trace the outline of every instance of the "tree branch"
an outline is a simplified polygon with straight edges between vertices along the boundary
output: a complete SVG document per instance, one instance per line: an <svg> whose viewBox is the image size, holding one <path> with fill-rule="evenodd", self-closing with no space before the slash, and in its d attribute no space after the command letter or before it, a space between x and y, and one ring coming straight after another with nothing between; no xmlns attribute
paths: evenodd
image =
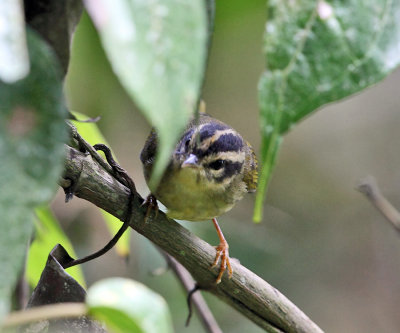
<svg viewBox="0 0 400 333"><path fill-rule="evenodd" d="M233 307L268 332L296 332L319 333L323 331L282 294L259 277L235 261L231 262L234 273L231 279L224 276L221 283L216 286L215 281L219 271L209 269L215 257L215 251L214 247L197 237L179 224L161 212L144 222L146 207L142 207L143 199L138 193L133 201L130 226L172 256L188 270L202 289L212 293ZM125 216L129 198L129 190L106 171L89 155L84 154L73 148L66 146L66 165L64 179L72 180L75 196L89 201L120 219Z"/></svg>

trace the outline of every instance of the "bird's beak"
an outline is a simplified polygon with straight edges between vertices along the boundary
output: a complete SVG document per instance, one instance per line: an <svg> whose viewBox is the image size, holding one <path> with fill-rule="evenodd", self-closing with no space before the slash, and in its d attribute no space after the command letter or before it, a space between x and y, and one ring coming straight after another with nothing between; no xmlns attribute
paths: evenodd
<svg viewBox="0 0 400 333"><path fill-rule="evenodd" d="M190 154L182 164L182 168L189 167L194 167L198 166L198 157L196 155L192 154Z"/></svg>

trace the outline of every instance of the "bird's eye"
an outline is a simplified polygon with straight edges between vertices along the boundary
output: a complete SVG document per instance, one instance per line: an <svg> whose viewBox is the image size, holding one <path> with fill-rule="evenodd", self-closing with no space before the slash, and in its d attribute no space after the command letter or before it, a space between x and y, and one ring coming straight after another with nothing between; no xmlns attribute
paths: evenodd
<svg viewBox="0 0 400 333"><path fill-rule="evenodd" d="M210 163L209 166L211 169L218 170L222 168L225 164L225 161L220 159Z"/></svg>

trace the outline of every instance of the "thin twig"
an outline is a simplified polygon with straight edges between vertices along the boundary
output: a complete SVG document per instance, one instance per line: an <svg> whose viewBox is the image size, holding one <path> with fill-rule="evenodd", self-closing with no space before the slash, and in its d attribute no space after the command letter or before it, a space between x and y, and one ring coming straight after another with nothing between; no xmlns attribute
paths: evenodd
<svg viewBox="0 0 400 333"><path fill-rule="evenodd" d="M125 221L118 231L108 243L102 248L94 253L93 253L82 258L76 259L63 265L63 268L68 268L88 262L100 257L106 253L114 247L118 241L129 227L129 223Z"/></svg>
<svg viewBox="0 0 400 333"><path fill-rule="evenodd" d="M390 223L394 227L396 231L400 233L400 214L398 210L383 196L374 177L368 176L359 182L361 183L356 188L367 197L367 198Z"/></svg>
<svg viewBox="0 0 400 333"><path fill-rule="evenodd" d="M69 126L71 133L72 137L77 141L80 147L81 147L93 157L102 167L105 170L116 178L116 179L129 188L130 187L125 178L123 177L117 172L113 169L112 165L111 165L107 162L98 154L96 149L92 146L85 140L81 137L77 130L75 126L68 122L67 123Z"/></svg>
<svg viewBox="0 0 400 333"><path fill-rule="evenodd" d="M207 332L212 333L223 333L215 319L206 302L200 292L197 292L191 296L191 301L195 307L199 316L203 326ZM159 249L162 254L165 258L169 266L174 272L182 284L187 293L188 293L196 287L195 282L188 271L171 256L163 250Z"/></svg>
<svg viewBox="0 0 400 333"><path fill-rule="evenodd" d="M126 182L122 184L126 184L133 194L137 193L136 191L136 187L132 179L128 174L114 159L111 152L110 148L108 147L104 144L95 144L93 147L96 151L101 150L105 155L106 159L108 163L112 168L113 172Z"/></svg>
<svg viewBox="0 0 400 333"><path fill-rule="evenodd" d="M197 283L192 290L190 290L187 296L187 303L189 310L189 312L186 321L185 326L189 326L193 310L192 309L192 297L198 293L201 289L201 288Z"/></svg>
<svg viewBox="0 0 400 333"><path fill-rule="evenodd" d="M12 312L7 316L2 324L2 328L6 328L18 326L23 325L34 322L37 322L42 320L46 320L64 318L80 317L87 314L87 306L83 303L75 303L62 303L39 306L19 311Z"/></svg>

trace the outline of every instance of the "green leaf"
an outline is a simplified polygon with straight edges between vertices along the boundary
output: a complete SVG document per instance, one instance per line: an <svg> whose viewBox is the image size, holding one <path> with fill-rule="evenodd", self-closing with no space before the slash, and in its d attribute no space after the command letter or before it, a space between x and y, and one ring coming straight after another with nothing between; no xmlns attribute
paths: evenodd
<svg viewBox="0 0 400 333"><path fill-rule="evenodd" d="M57 181L62 171L64 153L63 144L68 136L64 119L66 113L62 91L62 80L57 61L51 49L35 34L28 30L27 38L31 67L29 75L24 79L12 84L7 84L0 81L0 196L0 260L1 264L0 277L0 320L9 308L9 297L14 287L23 263L29 240L33 227L34 207L47 201L51 198L57 187Z"/></svg>
<svg viewBox="0 0 400 333"><path fill-rule="evenodd" d="M60 227L58 222L48 206L43 206L36 209L35 230L35 237L29 249L26 270L26 275L28 282L32 288L36 286L39 280L48 258L48 255L56 244L60 243L66 249L69 254L75 258L77 257L72 245L68 238ZM85 286L85 281L80 265L69 268L68 272L80 285Z"/></svg>
<svg viewBox="0 0 400 333"><path fill-rule="evenodd" d="M120 310L105 306L96 306L91 308L89 314L93 316L97 320L105 323L109 330L114 333L147 333L140 328L134 319L124 312Z"/></svg>
<svg viewBox="0 0 400 333"><path fill-rule="evenodd" d="M262 166L255 208L254 221L261 221L262 205L266 189L283 135L299 121L324 104L338 100L355 93L381 80L398 66L400 58L400 1L360 0L339 1L305 0L293 2L273 0L268 2L268 18L265 35L264 46L267 69L262 76L259 83L259 101L261 113L262 149Z"/></svg>
<svg viewBox="0 0 400 333"><path fill-rule="evenodd" d="M89 6L88 10L100 34L102 43L114 71L127 91L135 101L149 122L156 128L160 140L157 159L153 172L150 188L154 188L158 182L169 160L173 148L191 116L195 111L205 67L207 36L207 16L204 0L156 0L152 1L132 0L125 0L107 1L93 1L93 6Z"/></svg>
<svg viewBox="0 0 400 333"><path fill-rule="evenodd" d="M73 121L74 125L77 129L80 134L89 144L94 145L100 143L106 144L109 148L110 147L106 140L100 131L96 123L90 122L89 123L85 122ZM132 229L128 228L121 237L115 246L116 251L118 255L124 258L129 255L130 247L129 248L131 230ZM121 221L117 218L107 212L103 210L100 210L106 223L111 235L115 235L121 226ZM83 120L84 121L88 119L88 117L75 111L71 113L79 120ZM113 155L115 159L115 155L113 154Z"/></svg>
<svg viewBox="0 0 400 333"><path fill-rule="evenodd" d="M96 318L104 321L115 332L129 332L166 333L173 332L172 324L168 307L164 299L159 295L140 283L135 281L121 278L113 278L98 282L89 288L86 302L89 307L89 313Z"/></svg>
<svg viewBox="0 0 400 333"><path fill-rule="evenodd" d="M26 42L24 16L23 6L21 1L0 1L0 20L1 24L0 33L0 80L9 83L13 83L25 77L29 72L29 63L28 52Z"/></svg>

